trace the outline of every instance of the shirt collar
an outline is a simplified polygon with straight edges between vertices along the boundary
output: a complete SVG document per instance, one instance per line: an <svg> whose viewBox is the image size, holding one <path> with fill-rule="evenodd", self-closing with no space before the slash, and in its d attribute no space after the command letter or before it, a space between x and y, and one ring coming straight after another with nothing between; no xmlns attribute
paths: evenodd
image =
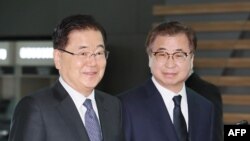
<svg viewBox="0 0 250 141"><path fill-rule="evenodd" d="M79 108L80 108L84 102L87 98L90 99L92 100L90 101L95 101L95 96L94 89L88 97L85 97L85 96L74 89L65 82L61 76L60 75L59 80L60 82L65 89L71 97L78 109Z"/></svg>
<svg viewBox="0 0 250 141"><path fill-rule="evenodd" d="M154 84L160 93L162 96L162 94L166 94L165 96L169 98L167 99L172 99L173 97L177 95L181 95L182 96L182 100L183 98L186 99L186 89L184 84L182 88L178 93L176 93L164 87L158 83L154 77L155 76L152 76L152 80Z"/></svg>

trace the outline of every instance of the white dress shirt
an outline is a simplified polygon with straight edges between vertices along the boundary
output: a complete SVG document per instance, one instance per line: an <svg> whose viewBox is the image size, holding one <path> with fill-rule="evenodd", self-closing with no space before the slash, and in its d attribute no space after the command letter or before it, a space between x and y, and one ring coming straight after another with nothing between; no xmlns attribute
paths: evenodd
<svg viewBox="0 0 250 141"><path fill-rule="evenodd" d="M60 77L59 80L62 85L69 94L73 101L81 117L83 123L85 126L85 114L87 110L85 106L83 106L83 102L84 103L86 99L91 99L92 105L97 117L99 121L99 123L100 123L98 111L96 103L94 89L88 97L86 97L82 94L78 92L71 87L64 81L62 77Z"/></svg>
<svg viewBox="0 0 250 141"><path fill-rule="evenodd" d="M174 96L180 95L182 96L181 103L181 110L184 117L187 125L187 130L188 128L188 107L186 91L185 85L183 85L182 89L179 91L181 92L175 93L162 86L158 83L154 77L152 77L152 80L154 84L158 90L162 97L169 114L173 124L173 115L174 105L174 101L172 100Z"/></svg>

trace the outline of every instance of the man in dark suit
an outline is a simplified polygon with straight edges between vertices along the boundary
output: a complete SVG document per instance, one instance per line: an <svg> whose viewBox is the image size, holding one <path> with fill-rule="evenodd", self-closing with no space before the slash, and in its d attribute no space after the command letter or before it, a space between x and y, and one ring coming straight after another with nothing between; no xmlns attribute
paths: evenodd
<svg viewBox="0 0 250 141"><path fill-rule="evenodd" d="M63 19L56 28L53 34L54 54L54 62L56 67L59 71L60 77L51 88L47 88L25 97L20 101L16 108L13 116L10 134L9 141L122 141L122 135L121 106L118 98L97 90L95 88L102 78L104 74L108 52L105 48L106 38L106 34L102 26L98 23L90 15L73 15Z"/></svg>
<svg viewBox="0 0 250 141"><path fill-rule="evenodd" d="M220 91L218 87L200 78L201 77L192 70L191 71L190 75L186 81L186 86L190 88L198 93L204 97L209 100L214 104L215 110L215 120L217 127L214 131L215 131L216 141L223 141L223 108L222 99Z"/></svg>
<svg viewBox="0 0 250 141"><path fill-rule="evenodd" d="M178 22L169 22L165 23L161 23L150 31L146 41L146 45L149 61L149 65L152 75L152 77L145 83L133 89L127 91L119 95L122 102L123 112L123 118L126 141L205 141L215 141L213 131L216 127L214 121L214 108L212 103L189 88L185 87L185 81L188 77L189 73L193 66L194 54L196 47L196 39L194 31L190 28Z"/></svg>

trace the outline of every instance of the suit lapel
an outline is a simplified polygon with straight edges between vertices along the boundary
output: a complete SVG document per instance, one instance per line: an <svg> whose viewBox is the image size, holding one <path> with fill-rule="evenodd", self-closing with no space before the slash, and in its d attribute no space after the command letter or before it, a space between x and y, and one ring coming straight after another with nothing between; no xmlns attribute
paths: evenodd
<svg viewBox="0 0 250 141"><path fill-rule="evenodd" d="M189 140L193 140L198 133L196 132L200 132L194 129L200 125L196 125L200 123L200 118L198 114L196 113L199 113L200 109L200 108L197 103L197 99L193 93L194 93L193 91L188 88L186 88L187 94L188 107L189 117L189 127L188 132L189 136Z"/></svg>
<svg viewBox="0 0 250 141"><path fill-rule="evenodd" d="M101 126L103 139L104 141L108 141L109 139L109 130L108 123L110 123L108 112L108 109L105 103L105 100L103 96L97 91L95 91L95 97L97 105L99 117L100 122Z"/></svg>
<svg viewBox="0 0 250 141"><path fill-rule="evenodd" d="M58 106L58 109L59 113L63 116L61 116L67 124L69 126L66 128L70 128L70 131L72 131L72 133L76 133L76 137L78 141L79 140L89 141L87 133L83 123L79 114L77 110L73 101L69 95L59 82L57 82L54 88L54 93L60 102Z"/></svg>
<svg viewBox="0 0 250 141"><path fill-rule="evenodd" d="M162 135L162 139L167 139L173 141L177 141L177 136L175 132L175 130L170 117L163 100L159 92L156 88L151 79L146 83L145 88L147 93L146 94L147 96L146 101L147 105L146 103L148 109L151 114L149 115L156 124L155 124L158 129L158 132L165 132L158 135Z"/></svg>

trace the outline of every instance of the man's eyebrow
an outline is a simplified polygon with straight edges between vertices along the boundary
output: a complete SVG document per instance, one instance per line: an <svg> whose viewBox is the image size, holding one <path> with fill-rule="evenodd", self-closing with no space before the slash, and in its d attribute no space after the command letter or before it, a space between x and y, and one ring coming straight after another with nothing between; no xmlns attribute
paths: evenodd
<svg viewBox="0 0 250 141"><path fill-rule="evenodd" d="M99 44L97 47L105 48L106 47L102 44Z"/></svg>
<svg viewBox="0 0 250 141"><path fill-rule="evenodd" d="M182 49L177 49L174 51L179 51L179 52L184 50Z"/></svg>
<svg viewBox="0 0 250 141"><path fill-rule="evenodd" d="M79 49L83 49L88 47L87 46L80 46Z"/></svg>
<svg viewBox="0 0 250 141"><path fill-rule="evenodd" d="M163 48L158 48L157 51L165 51L167 49Z"/></svg>

